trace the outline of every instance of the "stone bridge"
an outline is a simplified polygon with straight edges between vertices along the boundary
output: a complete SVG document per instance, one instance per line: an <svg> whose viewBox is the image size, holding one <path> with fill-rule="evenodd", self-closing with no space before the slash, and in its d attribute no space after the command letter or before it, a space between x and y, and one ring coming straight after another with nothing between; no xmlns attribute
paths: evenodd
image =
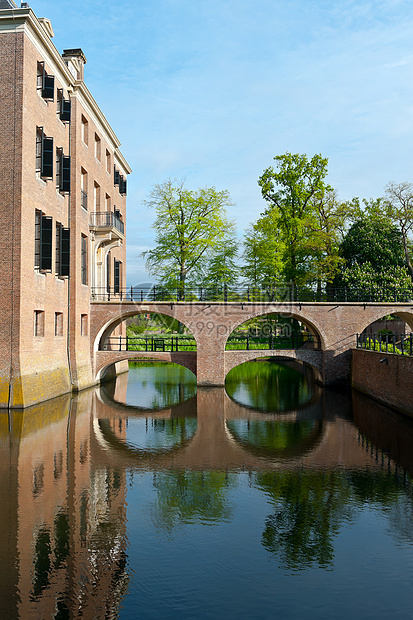
<svg viewBox="0 0 413 620"><path fill-rule="evenodd" d="M99 382L107 366L123 360L141 358L176 362L187 367L196 375L198 385L211 386L224 386L226 374L234 367L246 361L270 355L294 358L310 364L315 370L319 382L325 385L346 381L350 373L351 350L356 344L356 334L361 332L373 322L387 315L396 315L402 319L413 329L413 303L359 302L280 302L144 302L118 301L96 301L91 303L91 356L95 380ZM161 352L151 353L131 351L103 351L104 343L116 327L126 319L142 313L158 313L177 319L189 329L196 340L197 351L169 353ZM297 350L225 351L226 341L234 329L250 319L269 314L276 314L297 319L307 326L311 333L317 336L321 345L320 351L303 347Z"/></svg>

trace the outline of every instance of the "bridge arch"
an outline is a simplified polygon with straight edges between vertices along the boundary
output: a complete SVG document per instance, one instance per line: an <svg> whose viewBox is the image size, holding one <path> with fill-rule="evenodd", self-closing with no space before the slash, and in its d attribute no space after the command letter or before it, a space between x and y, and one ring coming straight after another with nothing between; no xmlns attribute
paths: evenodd
<svg viewBox="0 0 413 620"><path fill-rule="evenodd" d="M101 326L95 338L93 347L95 352L102 349L103 345L112 332L122 323L129 318L139 315L146 314L156 314L179 320L192 335L198 346L196 334L181 318L177 319L175 310L172 304L169 310L168 307L162 307L162 312L158 311L153 308L152 309L139 307L129 311L124 311L116 316L112 317Z"/></svg>
<svg viewBox="0 0 413 620"><path fill-rule="evenodd" d="M307 316L306 308L302 307L299 312L290 311L287 313L283 313L276 309L268 308L264 313L261 307L254 311L248 313L248 317L242 322L235 322L229 326L227 333L227 337L225 341L225 347L232 333L238 328L250 321L256 318L264 318L276 314L280 315L284 314L286 317L294 319L302 323L307 327L311 333L319 339L321 349L324 350L326 347L327 336L324 331L322 326L315 323L316 322Z"/></svg>
<svg viewBox="0 0 413 620"><path fill-rule="evenodd" d="M323 360L322 351L304 350L275 350L271 351L267 350L241 351L227 351L225 358L225 379L231 370L247 362L267 358L276 359L284 361L293 359L306 364L312 368L316 382L322 383Z"/></svg>
<svg viewBox="0 0 413 620"><path fill-rule="evenodd" d="M360 327L359 333L361 333L366 329L373 323L380 320L385 316L391 315L399 318L406 322L406 323L410 328L413 332L413 307L409 313L405 308L401 311L397 307L391 308L383 308L379 307L376 312L370 314L368 322L364 321L364 322ZM377 316L374 315L377 314Z"/></svg>

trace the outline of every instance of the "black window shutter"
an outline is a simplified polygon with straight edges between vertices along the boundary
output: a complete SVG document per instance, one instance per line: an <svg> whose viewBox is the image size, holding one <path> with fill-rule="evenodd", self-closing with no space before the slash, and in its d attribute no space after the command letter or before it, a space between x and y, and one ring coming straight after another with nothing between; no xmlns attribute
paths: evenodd
<svg viewBox="0 0 413 620"><path fill-rule="evenodd" d="M54 101L54 94L55 76L51 75L44 74L43 81L42 97L45 99Z"/></svg>
<svg viewBox="0 0 413 620"><path fill-rule="evenodd" d="M52 243L53 231L52 227L53 223L52 217L42 215L41 228L41 243L40 266L40 271L52 271Z"/></svg>
<svg viewBox="0 0 413 620"><path fill-rule="evenodd" d="M115 257L114 262L114 294L118 294L120 290L120 261L118 261Z"/></svg>
<svg viewBox="0 0 413 620"><path fill-rule="evenodd" d="M122 177L122 181L120 187L120 192L122 195L126 195L127 191L127 180Z"/></svg>
<svg viewBox="0 0 413 620"><path fill-rule="evenodd" d="M61 167L61 179L60 186L61 184L60 191L63 192L70 192L70 156L62 156Z"/></svg>
<svg viewBox="0 0 413 620"><path fill-rule="evenodd" d="M114 169L114 183L115 185L119 185L120 181L120 174L119 170L116 169L116 166Z"/></svg>
<svg viewBox="0 0 413 620"><path fill-rule="evenodd" d="M42 154L42 163L41 176L45 178L53 178L53 160L54 156L53 145L53 138L48 138L43 135Z"/></svg>
<svg viewBox="0 0 413 620"><path fill-rule="evenodd" d="M62 103L60 115L60 119L64 122L66 122L70 123L71 119L71 100L62 99Z"/></svg>
<svg viewBox="0 0 413 620"><path fill-rule="evenodd" d="M70 268L70 228L61 228L61 242L60 265L60 275L64 277L69 276Z"/></svg>

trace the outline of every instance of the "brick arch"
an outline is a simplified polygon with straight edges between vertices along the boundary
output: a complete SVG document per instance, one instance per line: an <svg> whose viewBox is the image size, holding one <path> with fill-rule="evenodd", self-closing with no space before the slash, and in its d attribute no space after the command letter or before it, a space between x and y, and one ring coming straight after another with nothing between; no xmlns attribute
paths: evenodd
<svg viewBox="0 0 413 620"><path fill-rule="evenodd" d="M383 318L383 316L389 315L393 315L398 317L405 321L413 332L413 307L410 312L405 309L401 311L396 307L392 307L383 309L382 307L377 310L377 316L373 316L370 314L368 322L365 324L363 323L358 332L361 333L370 325L374 322Z"/></svg>
<svg viewBox="0 0 413 620"><path fill-rule="evenodd" d="M308 317L305 308L301 308L299 313L297 312L288 312L289 318L293 318L303 323L311 329L309 330L319 337L322 349L326 349L326 335L321 325L317 325L312 319ZM267 316L271 314L283 314L279 310L270 308L263 312L261 307L257 311L248 313L248 316L240 323L238 322L228 326L228 333L225 345L228 339L234 330L250 320L255 318Z"/></svg>
<svg viewBox="0 0 413 620"><path fill-rule="evenodd" d="M316 381L322 382L323 362L322 352L304 349L302 350L285 350L272 351L268 350L242 351L227 351L225 354L225 378L233 368L245 363L268 357L283 359L293 359L304 362L310 366L314 373Z"/></svg>
<svg viewBox="0 0 413 620"><path fill-rule="evenodd" d="M175 306L172 305L168 311L168 307L162 307L162 311L160 311L154 307L147 309L143 309L140 307L135 308L134 310L124 311L119 315L119 311L101 326L94 339L93 347L95 351L99 350L99 346L108 338L115 328L127 319L140 314L147 314L147 313L164 315L179 320L191 333L197 343L196 335L191 328L191 327L186 324L185 320L182 320L176 316Z"/></svg>

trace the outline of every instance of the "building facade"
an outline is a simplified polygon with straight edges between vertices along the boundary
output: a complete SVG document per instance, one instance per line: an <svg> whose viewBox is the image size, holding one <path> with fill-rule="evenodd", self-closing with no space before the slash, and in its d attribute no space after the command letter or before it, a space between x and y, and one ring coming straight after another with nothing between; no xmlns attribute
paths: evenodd
<svg viewBox="0 0 413 620"><path fill-rule="evenodd" d="M85 388L93 384L89 330L91 296L108 287L125 287L126 179L131 170L119 149L119 141L84 82L85 56L81 49L67 49L61 55L52 42L53 30L49 19L38 18L26 2L19 7L11 0L0 0L0 180L0 217L3 233L0 278L1 285L0 362L0 407L25 407L58 395Z"/></svg>

